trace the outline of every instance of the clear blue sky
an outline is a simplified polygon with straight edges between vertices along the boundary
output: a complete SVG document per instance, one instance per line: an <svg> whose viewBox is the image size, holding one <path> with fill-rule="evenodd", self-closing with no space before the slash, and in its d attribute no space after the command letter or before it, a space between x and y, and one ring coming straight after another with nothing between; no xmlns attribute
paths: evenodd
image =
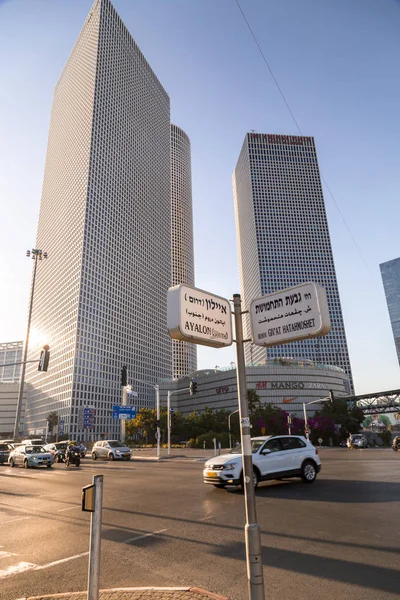
<svg viewBox="0 0 400 600"><path fill-rule="evenodd" d="M304 134L316 138L320 167L369 268L365 267L329 195L324 192L356 389L358 393L400 388L400 374L378 264L400 256L400 142L400 2L391 0L239 0ZM231 178L246 130L292 135L298 132L233 0L114 0L114 5L170 96L172 120L187 132L192 142L192 157L196 282L197 286L228 298L239 291ZM0 341L23 339L25 334L31 267L24 250L34 248L53 90L92 3L88 0L0 0L0 191L1 207L0 230L1 273L0 316ZM225 365L236 358L234 347L224 350L199 349L199 368Z"/></svg>

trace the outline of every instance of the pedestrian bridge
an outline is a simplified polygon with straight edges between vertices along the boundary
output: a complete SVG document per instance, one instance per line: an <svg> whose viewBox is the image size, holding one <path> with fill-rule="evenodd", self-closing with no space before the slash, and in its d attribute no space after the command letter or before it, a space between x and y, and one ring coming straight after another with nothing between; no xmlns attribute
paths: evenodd
<svg viewBox="0 0 400 600"><path fill-rule="evenodd" d="M364 411L365 415L372 414L395 413L400 412L400 389L395 390L386 391L355 396L349 396L341 398L351 404L359 407Z"/></svg>

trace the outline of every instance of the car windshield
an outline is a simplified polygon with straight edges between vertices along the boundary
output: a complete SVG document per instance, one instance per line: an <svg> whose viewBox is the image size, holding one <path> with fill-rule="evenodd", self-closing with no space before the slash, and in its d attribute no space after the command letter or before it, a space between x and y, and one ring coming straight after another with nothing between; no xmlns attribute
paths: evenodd
<svg viewBox="0 0 400 600"><path fill-rule="evenodd" d="M47 451L41 446L30 446L26 447L26 452L27 454L38 453L44 453Z"/></svg>
<svg viewBox="0 0 400 600"><path fill-rule="evenodd" d="M253 454L256 453L265 442L267 440L263 439L261 440L253 439L255 440L251 440L251 450ZM230 451L230 453L237 454L242 454L242 451L241 444L238 444L237 446Z"/></svg>
<svg viewBox="0 0 400 600"><path fill-rule="evenodd" d="M119 447L123 447L125 445L118 441L109 441L108 443L110 447L115 448Z"/></svg>

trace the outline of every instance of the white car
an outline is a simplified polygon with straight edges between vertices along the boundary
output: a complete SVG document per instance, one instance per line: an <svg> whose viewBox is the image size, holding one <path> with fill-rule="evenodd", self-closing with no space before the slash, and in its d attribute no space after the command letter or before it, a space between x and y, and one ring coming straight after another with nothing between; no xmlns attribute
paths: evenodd
<svg viewBox="0 0 400 600"><path fill-rule="evenodd" d="M307 483L313 483L321 468L321 462L317 450L311 443L301 436L277 435L275 436L265 436L252 438L251 443L253 467L253 483L255 488L260 481L292 477L300 477ZM242 453L240 445L227 454L217 456L206 461L203 472L204 483L213 485L218 488L222 488L230 484L243 486Z"/></svg>
<svg viewBox="0 0 400 600"><path fill-rule="evenodd" d="M354 448L367 448L368 446L367 440L365 436L361 434L351 434L348 439L347 442L347 446L349 449Z"/></svg>
<svg viewBox="0 0 400 600"><path fill-rule="evenodd" d="M124 444L117 440L106 440L104 441L99 441L95 443L92 449L92 459L94 460L98 459L115 460L130 460L131 456L131 450Z"/></svg>
<svg viewBox="0 0 400 600"><path fill-rule="evenodd" d="M9 454L8 462L11 467L22 466L25 468L44 466L48 468L52 467L53 463L53 455L45 450L41 445L22 445L19 446Z"/></svg>

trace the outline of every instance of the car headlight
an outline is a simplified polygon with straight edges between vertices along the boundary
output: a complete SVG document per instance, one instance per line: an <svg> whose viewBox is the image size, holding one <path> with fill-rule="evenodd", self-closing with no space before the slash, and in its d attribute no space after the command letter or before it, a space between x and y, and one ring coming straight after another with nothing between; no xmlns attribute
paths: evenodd
<svg viewBox="0 0 400 600"><path fill-rule="evenodd" d="M30 456L31 460L36 461L37 461L37 457L31 457Z"/></svg>
<svg viewBox="0 0 400 600"><path fill-rule="evenodd" d="M238 463L236 462L232 462L224 465L224 470L230 470L235 469L238 465Z"/></svg>
<svg viewBox="0 0 400 600"><path fill-rule="evenodd" d="M118 454L120 453L120 450L118 450L114 451Z"/></svg>

